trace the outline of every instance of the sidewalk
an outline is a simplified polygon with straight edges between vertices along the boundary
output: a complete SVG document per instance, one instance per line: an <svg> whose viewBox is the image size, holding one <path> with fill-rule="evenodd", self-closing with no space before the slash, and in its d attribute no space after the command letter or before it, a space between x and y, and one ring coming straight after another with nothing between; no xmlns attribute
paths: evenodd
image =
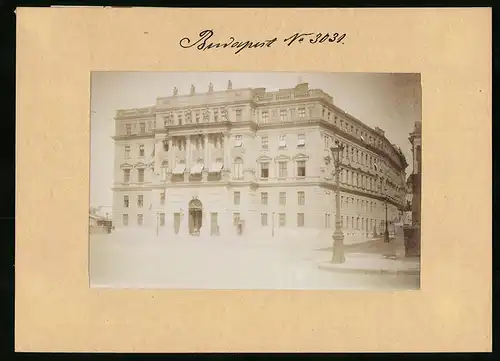
<svg viewBox="0 0 500 361"><path fill-rule="evenodd" d="M420 275L420 258L406 259L395 259L385 258L379 255L359 254L347 254L345 263L341 264L334 264L330 262L320 262L317 266L321 269L335 272L350 273L375 274L385 274L400 275L404 274L409 275Z"/></svg>
<svg viewBox="0 0 500 361"><path fill-rule="evenodd" d="M398 275L402 274L413 275L420 275L420 257L414 257L411 258L405 257L404 236L403 231L396 233L395 237L391 239L390 243L384 242L383 237L359 244L345 245L345 255L346 261L341 264L335 264L325 260L317 263L320 269L338 272L351 273L378 274L391 274Z"/></svg>

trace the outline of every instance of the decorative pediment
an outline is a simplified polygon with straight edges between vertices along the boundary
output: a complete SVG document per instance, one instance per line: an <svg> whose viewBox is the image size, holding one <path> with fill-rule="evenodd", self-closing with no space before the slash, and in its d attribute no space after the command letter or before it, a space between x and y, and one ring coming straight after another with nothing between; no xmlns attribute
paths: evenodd
<svg viewBox="0 0 500 361"><path fill-rule="evenodd" d="M165 160L161 162L161 166L164 167L168 167L168 160Z"/></svg>
<svg viewBox="0 0 500 361"><path fill-rule="evenodd" d="M272 158L271 158L267 156L261 156L256 159L256 161L259 163L267 163L272 161Z"/></svg>
<svg viewBox="0 0 500 361"><path fill-rule="evenodd" d="M124 163L119 167L122 169L132 169L133 167L134 166L128 163Z"/></svg>
<svg viewBox="0 0 500 361"><path fill-rule="evenodd" d="M309 158L309 156L305 154L301 153L300 153L296 155L295 155L293 159L296 161L301 161L310 159Z"/></svg>
<svg viewBox="0 0 500 361"><path fill-rule="evenodd" d="M276 157L275 158L275 162L285 161L289 161L290 159L290 157L285 155L280 155Z"/></svg>
<svg viewBox="0 0 500 361"><path fill-rule="evenodd" d="M140 162L136 164L135 167L135 168L139 169L143 169L147 167L147 165L142 162Z"/></svg>

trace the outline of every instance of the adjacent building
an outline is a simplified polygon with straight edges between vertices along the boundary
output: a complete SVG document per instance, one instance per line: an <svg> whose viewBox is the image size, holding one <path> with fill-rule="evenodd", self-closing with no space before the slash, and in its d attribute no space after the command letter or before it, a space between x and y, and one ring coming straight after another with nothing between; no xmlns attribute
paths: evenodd
<svg viewBox="0 0 500 361"><path fill-rule="evenodd" d="M320 89L311 89L306 82L292 88L269 92L264 88L233 89L230 81L226 90L215 91L210 83L207 92L197 93L192 85L189 95L180 95L175 87L172 96L157 98L154 106L138 109L117 110L115 121L115 154L112 216L115 227L138 227L157 230L158 235L208 235L217 236L247 234L266 236L291 233L333 231L335 226L335 189L331 148L337 141L343 144L341 180L341 219L346 237L369 237L384 231L386 207L389 221L396 219L405 203L406 160L400 149L387 139L382 128L372 128L335 106L332 97Z"/></svg>
<svg viewBox="0 0 500 361"><path fill-rule="evenodd" d="M413 171L410 176L412 200L411 204L412 206L412 222L420 225L421 219L421 174L422 168L421 153L422 155L421 147L422 131L421 126L421 122L416 122L413 130L410 134L409 140L412 146L413 162Z"/></svg>

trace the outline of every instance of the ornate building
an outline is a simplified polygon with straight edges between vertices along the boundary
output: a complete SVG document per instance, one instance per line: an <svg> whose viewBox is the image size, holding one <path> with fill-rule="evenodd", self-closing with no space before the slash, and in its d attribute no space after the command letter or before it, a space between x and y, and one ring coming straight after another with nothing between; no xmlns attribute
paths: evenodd
<svg viewBox="0 0 500 361"><path fill-rule="evenodd" d="M158 235L194 234L209 235L226 235L251 234L263 236L311 231L334 231L335 193L331 147L338 141L345 145L342 156L343 168L341 174L341 213L344 233L348 237L367 237L384 230L386 202L389 221L398 218L398 212L405 204L405 171L407 163L400 149L389 142L380 128L372 129L334 105L332 97L319 89L310 89L307 83L302 83L293 88L270 92L263 88L233 89L230 81L226 90L216 91L210 83L208 91L200 94L191 86L190 95L180 95L175 87L172 96L157 98L155 106L138 109L118 110L116 114L113 221L116 227L139 227L157 230Z"/></svg>

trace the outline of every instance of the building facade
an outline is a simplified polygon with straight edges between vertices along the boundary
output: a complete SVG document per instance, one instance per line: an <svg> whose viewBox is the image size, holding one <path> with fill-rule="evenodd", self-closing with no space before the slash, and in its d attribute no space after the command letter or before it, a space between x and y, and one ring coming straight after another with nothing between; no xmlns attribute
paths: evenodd
<svg viewBox="0 0 500 361"><path fill-rule="evenodd" d="M155 106L138 109L118 110L115 119L115 154L113 196L113 223L117 228L130 227L153 229L160 235L191 235L222 236L245 235L266 236L320 232L332 233L335 226L335 203L334 164L330 149L337 141L343 144L341 179L341 219L346 237L369 237L384 231L386 208L389 221L396 219L405 203L405 178L406 161L400 149L386 140L383 129L371 128L335 106L332 97L319 89L310 89L308 83L302 83L293 88L269 92L264 88L233 89L230 81L226 90L215 92L211 83L207 92L198 94L192 85L190 94L180 95L175 87L172 96L157 98Z"/></svg>

